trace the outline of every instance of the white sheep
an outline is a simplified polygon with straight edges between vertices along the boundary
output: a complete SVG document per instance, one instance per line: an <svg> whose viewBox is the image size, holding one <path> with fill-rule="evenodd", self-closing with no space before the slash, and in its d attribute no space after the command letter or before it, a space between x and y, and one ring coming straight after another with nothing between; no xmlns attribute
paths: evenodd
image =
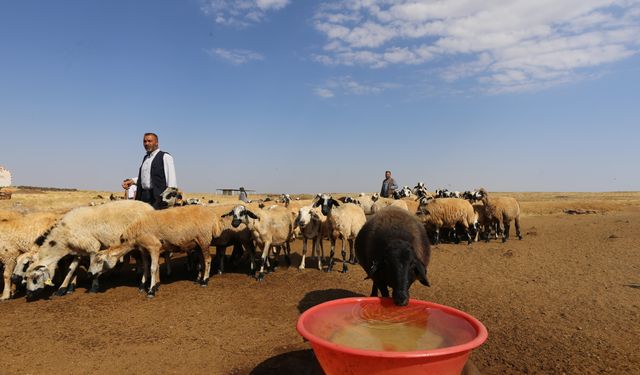
<svg viewBox="0 0 640 375"><path fill-rule="evenodd" d="M91 207L81 207L71 210L62 217L50 232L40 249L36 260L29 267L26 274L27 288L29 295L47 285L51 285L51 281L55 274L58 261L69 253L78 257L95 255L99 250L119 243L121 235L130 224L154 209L148 204L140 201L130 200L114 201L102 205ZM57 292L61 295L65 294L72 274L80 261L77 257L70 267L70 272ZM97 291L98 283L97 278L93 280L91 291Z"/></svg>
<svg viewBox="0 0 640 375"><path fill-rule="evenodd" d="M258 207L249 209L247 205L239 205L234 207L231 211L223 215L223 217L232 216L232 224L235 228L244 223L249 229L258 247L262 249L260 270L257 279L260 281L264 279L264 269L271 247L286 246L285 255L289 260L290 248L290 244L293 234L293 219L290 210L287 208L275 205L264 209Z"/></svg>
<svg viewBox="0 0 640 375"><path fill-rule="evenodd" d="M464 229L468 243L471 244L472 240L469 230L470 225L475 229L475 214L473 208L469 202L465 200L456 198L439 198L430 200L424 205L420 205L418 216L426 226L434 229L435 233L434 240L434 244L439 243L440 228L448 228L455 231L457 224L461 225Z"/></svg>
<svg viewBox="0 0 640 375"><path fill-rule="evenodd" d="M372 209L373 206L375 202L379 197L379 193L375 193L371 196L368 196L363 193L360 193L360 194L354 203L361 207L365 215L369 215L373 214Z"/></svg>
<svg viewBox="0 0 640 375"><path fill-rule="evenodd" d="M61 215L54 213L43 212L24 215L5 222L0 222L0 262L4 267L4 288L0 300L5 300L10 298L15 290L15 285L12 281L12 273L16 267L18 258L23 254L32 252L34 248L38 247L37 241L42 237L46 235L51 228ZM13 281L17 281L15 277Z"/></svg>
<svg viewBox="0 0 640 375"><path fill-rule="evenodd" d="M516 235L521 241L522 237L520 230L520 208L516 199L511 197L489 197L489 193L482 187L479 191L483 203L485 207L486 214L489 220L497 225L497 232L500 231L503 233L502 242L506 242L509 237L510 223L513 219L515 223Z"/></svg>
<svg viewBox="0 0 640 375"><path fill-rule="evenodd" d="M300 228L303 243L302 252L302 259L299 268L301 270L305 269L305 263L307 248L307 244L308 240L312 240L312 252L311 256L317 255L318 247L319 246L321 250L321 256L318 256L318 269L322 270L322 258L324 258L324 251L322 241L325 238L329 238L330 227L326 216L321 213L320 210L309 205L300 208L297 216L294 225Z"/></svg>
<svg viewBox="0 0 640 375"><path fill-rule="evenodd" d="M366 217L362 208L355 204L348 203L340 204L328 194L322 194L313 206L315 207L322 206L321 213L327 216L331 231L330 239L331 243L330 255L327 272L331 272L334 262L333 257L335 253L335 243L338 238L342 239L342 262L343 266L342 273L347 272L345 241L349 241L350 253L349 262L355 264L357 261L354 250L354 241L358 233L366 221Z"/></svg>
<svg viewBox="0 0 640 375"><path fill-rule="evenodd" d="M400 208L408 211L409 209L407 204L405 200L401 199L395 199L379 197L374 203L371 208L371 213L374 214L386 207L392 206Z"/></svg>

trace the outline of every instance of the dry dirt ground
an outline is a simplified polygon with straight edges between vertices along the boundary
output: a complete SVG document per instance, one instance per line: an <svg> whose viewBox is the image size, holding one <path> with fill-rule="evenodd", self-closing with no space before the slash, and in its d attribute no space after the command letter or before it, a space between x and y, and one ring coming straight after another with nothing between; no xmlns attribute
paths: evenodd
<svg viewBox="0 0 640 375"><path fill-rule="evenodd" d="M511 193L523 203L523 241L434 245L429 270L431 288L415 283L411 290L411 297L449 305L474 315L488 327L489 340L470 357L483 374L640 374L640 193L570 194L556 193ZM98 294L86 294L85 283L72 295L28 302L22 297L0 303L0 374L115 374L183 374L322 374L307 343L297 333L294 326L301 312L323 301L350 296L367 295L371 286L360 266L352 266L347 274L314 270L315 260L309 261L307 270L298 271L300 242L295 242L292 268L281 267L260 283L245 275L242 268L211 279L208 289L200 287L187 280L183 262L178 260L173 277L165 278L156 298L151 301L138 293L134 274L126 270L106 281ZM15 193L11 201L3 201L0 208L30 210L36 200ZM97 193L66 193L83 204ZM563 209L596 210L592 214L568 215ZM40 200L59 209L68 202Z"/></svg>

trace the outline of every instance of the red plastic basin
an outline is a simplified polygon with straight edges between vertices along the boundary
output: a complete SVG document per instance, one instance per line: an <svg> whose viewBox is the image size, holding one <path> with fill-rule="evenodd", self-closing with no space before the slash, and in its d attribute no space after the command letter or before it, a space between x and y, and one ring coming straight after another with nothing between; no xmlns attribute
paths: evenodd
<svg viewBox="0 0 640 375"><path fill-rule="evenodd" d="M399 374L403 375L422 374L455 375L460 374L472 350L484 343L488 336L487 330L482 323L470 315L454 308L430 302L412 299L406 307L395 306L390 298L366 297L354 297L334 300L317 305L304 312L298 320L297 329L302 336L309 341L320 364L326 374L333 375L370 375L377 374L384 375ZM350 325L354 325L364 320L374 322L413 324L428 327L444 339L445 346L434 349L407 351L377 350L360 349L332 342L332 338L339 331Z"/></svg>

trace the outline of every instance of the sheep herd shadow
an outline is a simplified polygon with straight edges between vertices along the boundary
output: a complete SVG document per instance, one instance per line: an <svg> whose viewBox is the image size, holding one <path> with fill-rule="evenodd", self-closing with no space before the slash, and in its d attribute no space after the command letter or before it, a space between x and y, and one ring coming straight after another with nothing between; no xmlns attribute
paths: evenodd
<svg viewBox="0 0 640 375"><path fill-rule="evenodd" d="M254 369L249 372L252 375L293 374L312 375L320 375L324 374L316 358L312 349L302 349L281 353L267 359L259 364ZM347 290L341 289L326 289L312 291L306 294L299 302L297 307L300 314L315 306L325 302L337 299L353 297L363 297L364 295Z"/></svg>

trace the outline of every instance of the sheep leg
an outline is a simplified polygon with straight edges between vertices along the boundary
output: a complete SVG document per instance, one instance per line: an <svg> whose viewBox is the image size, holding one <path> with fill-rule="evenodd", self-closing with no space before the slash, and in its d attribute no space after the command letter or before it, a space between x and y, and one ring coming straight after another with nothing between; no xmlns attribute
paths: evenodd
<svg viewBox="0 0 640 375"><path fill-rule="evenodd" d="M370 296L373 297L377 297L378 295L378 290L377 286L375 282L373 282Z"/></svg>
<svg viewBox="0 0 640 375"><path fill-rule="evenodd" d="M171 259L172 253L169 251L165 251L163 254L165 266L166 273L167 277L171 277L172 272L171 265Z"/></svg>
<svg viewBox="0 0 640 375"><path fill-rule="evenodd" d="M216 257L218 260L218 274L221 275L223 274L224 270L225 246L216 246ZM233 253L235 253L235 246L234 244L234 249Z"/></svg>
<svg viewBox="0 0 640 375"><path fill-rule="evenodd" d="M268 241L264 243L261 258L261 265L259 273L257 279L258 281L262 281L264 278L264 269L266 261L266 259L269 253L271 246L271 242Z"/></svg>
<svg viewBox="0 0 640 375"><path fill-rule="evenodd" d="M96 277L92 279L91 289L90 287L89 292L91 293L97 293L99 290L99 281L98 277Z"/></svg>
<svg viewBox="0 0 640 375"><path fill-rule="evenodd" d="M522 240L522 236L520 230L520 222L519 217L517 217L514 219L515 225L516 234L519 240Z"/></svg>
<svg viewBox="0 0 640 375"><path fill-rule="evenodd" d="M349 251L350 249L349 262L351 264L356 264L358 263L356 255L354 249L354 239L349 239Z"/></svg>
<svg viewBox="0 0 640 375"><path fill-rule="evenodd" d="M346 259L346 246L345 242L348 241L343 237L341 242L342 242L341 254L342 256L342 264L343 268L341 272L344 273L348 272L348 269Z"/></svg>
<svg viewBox="0 0 640 375"><path fill-rule="evenodd" d="M256 264L255 266L256 256L256 250L254 242L252 240L248 241L243 241L243 246L248 253L249 254L250 268L248 274L249 276L253 276L255 274Z"/></svg>
<svg viewBox="0 0 640 375"><path fill-rule="evenodd" d="M11 282L12 273L14 268L15 268L16 262L15 258L5 262L4 267L3 275L4 281L4 287L2 295L0 298L0 300L5 300L10 299L14 291L16 285Z"/></svg>
<svg viewBox="0 0 640 375"><path fill-rule="evenodd" d="M380 291L381 297L389 298L389 294L387 286L385 285L379 286L381 285L377 285L378 290Z"/></svg>
<svg viewBox="0 0 640 375"><path fill-rule="evenodd" d="M143 254L139 251L141 250L137 250L132 252L131 253L135 261L135 271L137 276L141 278L143 278L144 270Z"/></svg>
<svg viewBox="0 0 640 375"><path fill-rule="evenodd" d="M465 218L463 222L463 227L468 244L468 245L472 243L472 239L470 234L469 225L468 221Z"/></svg>
<svg viewBox="0 0 640 375"><path fill-rule="evenodd" d="M502 227L502 223L500 221L496 221L495 224L495 237L496 241L499 237L501 237L503 233Z"/></svg>
<svg viewBox="0 0 640 375"><path fill-rule="evenodd" d="M508 219L504 219L504 232L502 237L502 241L503 243L507 241L509 237L510 226L510 222Z"/></svg>
<svg viewBox="0 0 640 375"><path fill-rule="evenodd" d="M287 267L290 267L292 262L291 263L290 252L291 254L290 242L287 241L284 246L285 248L285 261L287 265Z"/></svg>
<svg viewBox="0 0 640 375"><path fill-rule="evenodd" d="M268 264L267 268L267 272L275 272L277 268L279 263L278 261L279 255L280 257L281 246L273 246L273 257L272 261L270 256L267 257L267 264Z"/></svg>
<svg viewBox="0 0 640 375"><path fill-rule="evenodd" d="M74 275L67 289L66 295L71 294L75 292L75 290L77 283L77 273L74 273Z"/></svg>
<svg viewBox="0 0 640 375"><path fill-rule="evenodd" d="M437 229L436 227L434 237L434 242L433 244L435 245L439 243L439 235L440 231L438 227Z"/></svg>
<svg viewBox="0 0 640 375"><path fill-rule="evenodd" d="M245 257L245 251L242 244L238 241L234 241L232 253L229 259L233 265L234 266L236 267L241 264Z"/></svg>
<svg viewBox="0 0 640 375"><path fill-rule="evenodd" d="M334 260L333 258L335 253L335 244L336 240L335 238L331 238L330 241L331 242L330 247L330 252L328 261L328 266L326 272L331 272L332 268L333 268Z"/></svg>
<svg viewBox="0 0 640 375"><path fill-rule="evenodd" d="M143 294L146 290L146 286L147 282L150 280L150 271L148 254L146 254L142 252L140 252L140 257L142 264L142 275L141 282L139 286L139 292Z"/></svg>
<svg viewBox="0 0 640 375"><path fill-rule="evenodd" d="M322 260L324 257L324 250L322 238L318 238L314 239L314 251L316 251L316 253L318 261L318 270L322 270ZM321 253L319 255L318 252L318 245L320 248Z"/></svg>
<svg viewBox="0 0 640 375"><path fill-rule="evenodd" d="M65 296L63 295L67 294L67 289L70 282L75 273L76 270L79 263L80 258L78 257L74 257L74 258L70 265L67 273L63 282L56 292L56 295L61 296Z"/></svg>
<svg viewBox="0 0 640 375"><path fill-rule="evenodd" d="M202 241L200 246L202 250L202 259L204 266L204 268L200 282L201 287L207 287L209 279L211 270L212 256L211 257L209 242L207 241Z"/></svg>
<svg viewBox="0 0 640 375"><path fill-rule="evenodd" d="M149 253L151 260L150 270L151 280L150 287L146 297L150 298L155 297L156 292L159 286L160 279L159 268L159 264L160 248L155 248L153 249L149 249Z"/></svg>
<svg viewBox="0 0 640 375"><path fill-rule="evenodd" d="M301 262L298 268L300 270L304 270L305 268L305 262L307 249L307 245L308 239L303 237L302 256ZM314 242L313 241L312 246L315 245L315 239ZM311 255L313 256L313 249Z"/></svg>

